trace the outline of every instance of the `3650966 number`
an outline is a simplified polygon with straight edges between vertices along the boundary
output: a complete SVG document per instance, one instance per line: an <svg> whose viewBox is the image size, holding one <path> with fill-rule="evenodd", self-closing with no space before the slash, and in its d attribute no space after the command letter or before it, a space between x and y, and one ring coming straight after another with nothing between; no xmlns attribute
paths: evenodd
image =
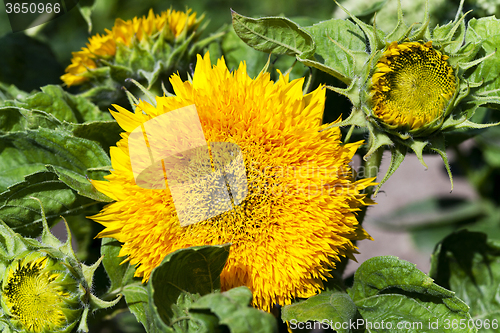
<svg viewBox="0 0 500 333"><path fill-rule="evenodd" d="M7 14L15 13L16 14L22 13L23 14L32 13L30 14L39 13L39 14L46 13L60 13L61 9L60 3L47 3L45 4L41 3L35 4L37 3L5 3L6 9Z"/></svg>

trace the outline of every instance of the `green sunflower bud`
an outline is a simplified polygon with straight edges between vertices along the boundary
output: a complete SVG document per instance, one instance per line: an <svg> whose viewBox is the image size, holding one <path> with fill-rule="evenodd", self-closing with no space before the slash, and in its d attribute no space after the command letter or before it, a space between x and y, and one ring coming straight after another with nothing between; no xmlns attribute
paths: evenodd
<svg viewBox="0 0 500 333"><path fill-rule="evenodd" d="M42 209L43 223L43 231L40 242L34 239L24 238L10 229L7 225L0 221L0 244L1 312L0 321L9 324L11 330L18 332L70 332L77 326L79 332L87 332L86 318L89 312L114 305L118 302L119 298L112 302L104 302L91 294L92 279L95 269L99 266L100 261L92 266L87 266L79 262L74 253L71 246L71 235L68 228L68 239L64 244L51 234Z"/></svg>
<svg viewBox="0 0 500 333"><path fill-rule="evenodd" d="M198 40L207 25L200 26L205 15L198 16L189 9L185 12L181 11L170 10L155 15L151 9L147 16L135 17L131 20L117 19L111 30L106 29L103 35L98 34L89 38L89 43L81 51L73 52L71 63L66 69L66 74L60 77L67 86L81 85L84 95L101 105L108 105L118 99L123 93L120 88L126 84L125 79L132 79L146 82L149 88L160 78L167 78L175 71L186 72L190 63L194 62L198 53L212 41L220 37L222 33L212 35L202 40Z"/></svg>
<svg viewBox="0 0 500 333"><path fill-rule="evenodd" d="M423 159L424 149L439 153L443 160L449 175L452 189L454 184L445 149L445 134L454 130L486 128L498 124L476 124L469 120L480 105L500 105L498 93L487 96L474 92L487 83L480 80L471 79L475 68L495 53L481 51L485 39L470 27L466 28L461 3L455 20L443 26L438 26L431 30L429 26L430 18L426 8L424 23L407 26L404 21L401 6L399 1L397 26L389 34L378 30L375 23L371 26L365 24L339 5L351 18L355 23L354 27L366 36L366 51L350 50L337 41L332 41L332 47L341 47L355 65L351 76L337 75L334 69L330 68L330 72L349 86L345 89L334 87L327 87L348 97L354 106L349 117L333 126L357 126L366 128L369 133L367 153L364 157L366 161L375 153L374 160L379 161L385 146L389 146L392 153L391 164L387 173L379 183L378 189L392 175L402 162L408 150L412 150L423 165L427 167ZM325 71L325 64L318 66L316 61L309 61L309 64Z"/></svg>

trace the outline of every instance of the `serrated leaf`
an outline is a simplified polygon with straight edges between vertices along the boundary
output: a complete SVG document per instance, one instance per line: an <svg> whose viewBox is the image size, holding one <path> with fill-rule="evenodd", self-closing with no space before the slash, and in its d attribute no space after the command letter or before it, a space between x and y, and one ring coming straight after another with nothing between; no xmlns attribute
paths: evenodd
<svg viewBox="0 0 500 333"><path fill-rule="evenodd" d="M5 100L20 99L25 97L29 94L28 93L17 88L15 85L11 84L10 85L0 82L0 106Z"/></svg>
<svg viewBox="0 0 500 333"><path fill-rule="evenodd" d="M314 41L308 32L298 26L295 22L283 17L268 17L257 19L246 17L232 11L232 17L233 27L237 35L246 43L255 49L266 53L279 54L286 54L292 56L300 55L301 57L306 58L313 55L315 50L315 45Z"/></svg>
<svg viewBox="0 0 500 333"><path fill-rule="evenodd" d="M181 292L204 295L212 292L220 288L220 275L229 254L229 244L217 246L201 246L181 249L167 255L163 260L161 264L152 271L148 284L149 299L149 303L152 309L165 324L170 325L170 319L173 314L172 309L172 305L176 303Z"/></svg>
<svg viewBox="0 0 500 333"><path fill-rule="evenodd" d="M233 28L231 28L222 38L221 43L222 53L224 54L224 58L229 69L235 69L239 67L240 62L244 60L247 66L247 72L250 77L256 77L260 72L268 60L268 55L258 51L249 46L238 37ZM216 57L211 63L216 63L217 59ZM210 53L211 57L212 53Z"/></svg>
<svg viewBox="0 0 500 333"><path fill-rule="evenodd" d="M54 85L48 85L40 88L42 92L37 92L21 100L16 101L16 105L27 109L34 109L44 111L51 114L58 119L62 121L66 121L76 123L81 123L86 121L105 120L111 120L110 113L100 111L98 107L82 96L73 95L63 90L60 86Z"/></svg>
<svg viewBox="0 0 500 333"><path fill-rule="evenodd" d="M154 321L152 317L148 303L148 292L146 286L140 285L127 285L122 291L129 309L134 315L138 321L142 324L147 332L160 332L154 326ZM172 331L167 329L163 332L170 332Z"/></svg>
<svg viewBox="0 0 500 333"><path fill-rule="evenodd" d="M77 174L75 181L81 180L80 186L66 178L61 179L71 187L85 195L91 193L93 198L101 197L93 188L88 180L83 181L83 177L88 176L88 168L98 168L111 165L109 157L97 143L84 139L75 137L67 132L41 128L22 132L13 132L0 136L0 193L6 190L7 186L23 181L25 175L38 171L45 170L47 164L56 167L62 173L63 168ZM101 178L107 171L101 171Z"/></svg>
<svg viewBox="0 0 500 333"><path fill-rule="evenodd" d="M336 328L338 333L345 333L350 332L349 328L342 327L343 323L353 322L357 312L357 307L347 293L341 292L327 291L303 301L285 306L282 310L282 319L290 322L291 326L300 322L315 321L329 325ZM341 323L338 326L334 323Z"/></svg>
<svg viewBox="0 0 500 333"><path fill-rule="evenodd" d="M500 246L499 242L488 241L486 233L470 232L466 230L461 230L446 237L437 247L432 257L432 262L430 274L438 283L451 289L470 306L470 313L480 332L498 332L498 315L500 307L500 301L498 297L500 290ZM491 326L496 319L497 327ZM489 322L489 327L485 327L485 322Z"/></svg>
<svg viewBox="0 0 500 333"><path fill-rule="evenodd" d="M62 126L62 122L52 115L40 110L28 110L23 108L12 106L0 107L0 135L3 132L18 131L22 131L30 129L37 129L38 127L42 127L51 129L55 129Z"/></svg>
<svg viewBox="0 0 500 333"><path fill-rule="evenodd" d="M409 327L404 327L406 332L420 332L424 329L430 330L429 324L437 322L438 326L435 332L454 332L455 330L445 325L446 321L467 321L471 319L468 306L455 296L453 292L441 287L434 283L432 279L417 269L415 265L392 256L374 257L366 261L359 267L355 274L353 287L347 291L357 307L365 322L385 322L395 328L399 323L410 323ZM475 328L465 328L460 332L476 332ZM377 329L366 328L368 332L377 332Z"/></svg>
<svg viewBox="0 0 500 333"><path fill-rule="evenodd" d="M42 228L42 221L39 203L34 200L27 200L33 197L40 199L45 210L47 220L51 223L60 219L60 215L75 215L89 209L89 207L95 204L95 201L78 195L64 183L59 180L56 174L46 171L42 171L26 176L25 180L12 186L6 191L0 194L0 218L15 231L21 233L25 236L35 236L39 234Z"/></svg>
<svg viewBox="0 0 500 333"><path fill-rule="evenodd" d="M366 51L367 43L363 31L356 25L350 21L337 19L330 20L321 22L312 26L303 28L313 36L316 44L316 55L322 59L321 64L326 67L340 74L337 78L346 83L350 81L356 75L358 75L361 68L368 59L369 55ZM317 68L324 71L323 68Z"/></svg>
<svg viewBox="0 0 500 333"><path fill-rule="evenodd" d="M466 37L466 42L478 40L482 40L481 47L483 51L482 56L496 53L484 60L474 68L468 79L472 82L484 82L481 87L473 91L476 95L493 96L498 97L499 93L495 90L500 88L500 52L496 51L500 48L500 21L493 16L476 19L474 18L469 21ZM500 107L495 104L497 108Z"/></svg>
<svg viewBox="0 0 500 333"><path fill-rule="evenodd" d="M71 127L72 134L78 137L98 142L105 151L109 151L109 147L115 145L121 138L120 133L124 132L115 120L110 120L108 121L96 121L88 122L81 124L72 124Z"/></svg>
<svg viewBox="0 0 500 333"><path fill-rule="evenodd" d="M218 316L220 324L227 325L231 333L239 333L254 332L258 333L277 332L277 328L276 319L270 314L260 310L250 307L249 304L252 298L252 292L246 287L237 287L226 292L209 294L202 297L192 304L189 308L191 312L207 309Z"/></svg>

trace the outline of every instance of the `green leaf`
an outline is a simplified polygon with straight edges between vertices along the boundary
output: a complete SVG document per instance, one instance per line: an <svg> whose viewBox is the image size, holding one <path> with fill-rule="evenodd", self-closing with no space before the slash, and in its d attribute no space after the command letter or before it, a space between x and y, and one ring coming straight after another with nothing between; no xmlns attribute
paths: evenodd
<svg viewBox="0 0 500 333"><path fill-rule="evenodd" d="M475 42L477 39L482 40L481 49L482 47L482 56L496 53L484 60L474 68L468 79L472 82L484 82L479 88L472 90L475 95L496 97L498 99L500 93L496 89L500 89L500 52L496 51L500 48L500 21L493 16L476 19L474 18L469 21L469 26L466 35L466 42ZM490 106L500 107L499 103L497 102Z"/></svg>
<svg viewBox="0 0 500 333"><path fill-rule="evenodd" d="M59 180L56 174L46 171L42 171L26 176L24 181L18 183L8 188L8 190L0 194L0 218L15 231L21 233L26 236L34 236L39 234L42 229L42 221L39 203L34 200L27 200L33 197L40 199L45 210L47 220L51 223L59 219L61 215L76 215L89 209L89 207L95 204L95 201L78 195L64 183Z"/></svg>
<svg viewBox="0 0 500 333"><path fill-rule="evenodd" d="M170 318L173 316L172 305L176 303L181 292L204 295L220 289L220 275L229 254L229 244L217 246L203 246L181 249L167 255L163 260L161 264L152 271L148 284L149 299L149 303L154 313L157 313L162 322L168 325L172 324Z"/></svg>
<svg viewBox="0 0 500 333"><path fill-rule="evenodd" d="M140 285L133 285L127 285L122 291L129 309L134 315L139 322L143 325L147 332L161 332L155 327L155 323L148 303L148 291L146 286ZM163 332L170 332L173 330L166 328Z"/></svg>
<svg viewBox="0 0 500 333"><path fill-rule="evenodd" d="M111 285L108 290L108 294L116 294L121 293L123 289L131 284L141 285L141 279L134 279L135 268L128 262L121 263L127 258L123 257L119 257L119 254L122 244L116 240L111 238L103 238L101 245L101 253L104 257L102 261L105 269L111 282Z"/></svg>
<svg viewBox="0 0 500 333"><path fill-rule="evenodd" d="M258 51L249 46L240 39L232 28L223 36L221 43L222 53L229 69L235 69L239 67L241 61L245 61L247 66L247 72L250 77L256 77L261 71L268 59L268 55ZM217 59L216 57L211 63L216 63ZM212 53L210 53L211 57Z"/></svg>
<svg viewBox="0 0 500 333"><path fill-rule="evenodd" d="M14 85L12 84L10 85L0 82L0 104L1 106L1 102L7 100L18 99L26 97L29 94L19 89Z"/></svg>
<svg viewBox="0 0 500 333"><path fill-rule="evenodd" d="M120 134L124 131L115 120L110 120L108 121L94 121L88 122L81 124L72 124L71 129L72 133L76 136L82 138L98 142L105 151L109 151L109 146L116 146L116 144L121 138Z"/></svg>
<svg viewBox="0 0 500 333"><path fill-rule="evenodd" d="M308 58L314 54L315 46L314 41L308 32L298 26L295 22L283 17L268 17L257 19L246 17L232 11L232 16L233 26L236 33L244 42L255 49L266 53L281 54L285 54L293 56L299 55L304 58Z"/></svg>
<svg viewBox="0 0 500 333"><path fill-rule="evenodd" d="M222 293L214 293L203 296L195 302L189 307L189 312L195 312L198 310L209 310L217 316L221 325L227 325L231 333L239 333L254 332L258 333L277 332L277 326L276 319L272 315L261 310L256 309L249 306L252 299L252 292L246 287L238 287Z"/></svg>
<svg viewBox="0 0 500 333"><path fill-rule="evenodd" d="M366 323L368 332L378 332L369 328L368 322L375 323L386 322L386 328L390 324L393 328L402 323L406 323L410 326L404 326L406 332L419 332L433 328L428 325L437 323L436 332L455 332L456 330L446 326L446 322L458 321L462 320L466 322L471 319L468 306L455 296L453 292L441 287L434 283L432 279L417 269L415 265L392 256L383 256L370 259L363 263L355 273L353 287L348 292ZM460 332L476 332L475 328L465 328Z"/></svg>
<svg viewBox="0 0 500 333"><path fill-rule="evenodd" d="M335 327L338 333L346 333L351 331L347 328L342 328L342 324L354 321L357 311L357 307L349 296L344 292L327 291L317 295L313 296L306 300L286 306L282 309L282 319L288 321L292 327L299 322L316 321L331 327ZM341 324L336 326L335 323Z"/></svg>
<svg viewBox="0 0 500 333"><path fill-rule="evenodd" d="M23 181L25 175L44 170L48 164L53 166L51 170L60 175L60 179L72 188L82 194L101 201L109 201L94 189L89 181L85 177L89 176L88 168L99 168L111 165L109 157L97 143L84 139L75 137L64 131L51 130L43 128L36 130L30 130L23 132L13 132L0 136L0 193L6 190L7 186ZM91 175L100 179L109 172L104 171L94 172Z"/></svg>
<svg viewBox="0 0 500 333"><path fill-rule="evenodd" d="M328 73L336 77L345 83L350 82L355 75L359 75L362 67L368 59L369 55L366 51L367 43L364 33L359 27L350 21L337 19L330 20L321 22L312 26L303 28L312 35L316 44L316 56L320 58L319 63L331 70ZM325 69L311 63L310 65L324 71Z"/></svg>
<svg viewBox="0 0 500 333"><path fill-rule="evenodd" d="M15 102L16 106L22 107L26 109L34 109L44 111L51 114L58 119L62 121L66 121L76 123L81 123L86 121L105 120L111 120L110 113L100 111L98 107L82 96L73 95L63 90L60 86L52 85L48 85L40 88L43 92L37 92L21 100Z"/></svg>
<svg viewBox="0 0 500 333"><path fill-rule="evenodd" d="M53 129L63 126L62 122L52 115L40 110L28 110L23 108L11 106L7 106L3 107L0 107L0 135L2 132L21 131L29 129L36 129L39 127L43 127Z"/></svg>
<svg viewBox="0 0 500 333"><path fill-rule="evenodd" d="M487 240L487 234L462 230L448 236L437 246L432 258L430 275L435 278L436 282L451 289L470 306L470 312L473 320L480 332L498 332L498 325L500 310L500 302L498 295L500 288L500 243ZM496 322L496 327L492 325Z"/></svg>

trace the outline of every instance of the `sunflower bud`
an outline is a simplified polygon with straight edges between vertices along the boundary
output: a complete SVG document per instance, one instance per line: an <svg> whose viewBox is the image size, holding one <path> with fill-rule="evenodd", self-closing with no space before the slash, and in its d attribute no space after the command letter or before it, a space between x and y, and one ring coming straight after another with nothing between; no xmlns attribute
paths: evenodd
<svg viewBox="0 0 500 333"><path fill-rule="evenodd" d="M13 260L3 275L1 304L4 311L11 319L12 324L16 329L29 332L69 332L75 325L80 317L83 310L83 304L81 300L85 294L84 288L80 288L79 279L73 275L63 255L56 257L44 251L34 251L21 254Z"/></svg>
<svg viewBox="0 0 500 333"><path fill-rule="evenodd" d="M22 237L0 221L0 250L1 306L0 321L8 324L13 331L34 333L43 332L71 332L76 326L80 332L88 332L86 321L88 312L111 306L117 303L119 299L112 302L104 302L91 294L92 279L95 269L99 266L100 261L92 266L87 266L79 262L74 253L71 246L71 235L68 227L68 238L66 242L62 243L50 233L45 217L42 209L43 225L43 231L40 242L36 240Z"/></svg>
<svg viewBox="0 0 500 333"><path fill-rule="evenodd" d="M120 89L125 83L125 79L133 79L139 81L147 81L149 88L162 76L166 78L175 71L186 72L189 65L195 61L197 53L212 40L218 38L218 33L202 40L198 40L205 26L199 27L205 15L199 16L188 8L187 12L168 10L156 16L152 9L147 16L135 17L131 20L116 19L115 24L110 30L106 29L105 34L92 36L87 44L81 51L73 52L71 63L66 69L66 73L61 78L67 86L82 85L82 90L86 90L85 95L102 105L108 105L116 100L122 93Z"/></svg>
<svg viewBox="0 0 500 333"><path fill-rule="evenodd" d="M393 42L386 49L376 64L374 73L371 78L371 85L370 89L373 117L383 126L389 129L406 131L412 133L434 126L439 127L441 118L445 115L451 98L455 95L457 86L454 71L447 61L449 57L432 48L432 40L425 43L415 42L404 42L400 44Z"/></svg>
<svg viewBox="0 0 500 333"><path fill-rule="evenodd" d="M485 85L492 82L479 79L483 70L480 65L495 53L481 51L485 38L470 26L466 28L461 4L454 21L433 29L429 28L430 17L427 11L422 23L409 26L405 24L399 3L397 26L390 33L383 33L374 25L368 26L339 5L355 22L353 36L367 36L359 42L366 42L366 51L350 50L340 37L338 41L331 38L331 49L338 50L339 46L351 59L354 69L349 76L343 75L335 70L315 61L307 61L308 64L335 75L349 86L345 89L334 87L328 88L348 97L354 105L349 118L332 126L357 126L368 129L369 135L367 154L363 157L366 161L377 151L374 161L379 161L385 146L389 146L392 153L391 164L386 175L379 183L377 190L399 166L408 150L414 151L421 163L426 167L423 157L424 149L439 153L445 164L453 188L452 176L445 150L445 134L455 130L485 128L497 124L476 124L469 120L480 105L500 105L500 99L497 93L498 89L485 89ZM313 37L318 38L314 31L323 31L313 25Z"/></svg>

